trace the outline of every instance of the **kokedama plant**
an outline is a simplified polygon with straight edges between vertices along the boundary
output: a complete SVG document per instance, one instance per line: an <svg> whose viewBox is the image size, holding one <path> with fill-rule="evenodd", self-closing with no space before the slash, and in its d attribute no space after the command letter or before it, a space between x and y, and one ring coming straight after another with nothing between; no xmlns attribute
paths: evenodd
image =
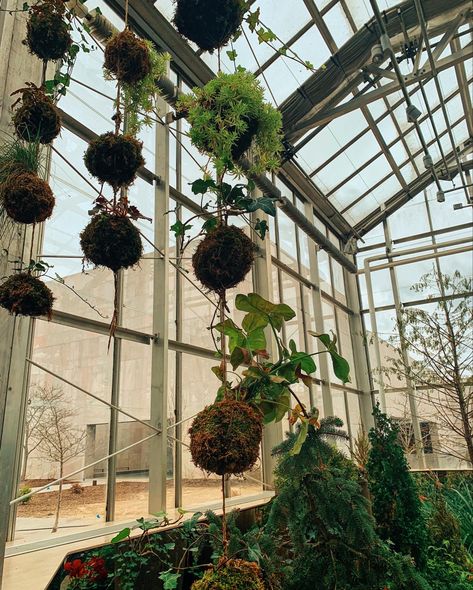
<svg viewBox="0 0 473 590"><path fill-rule="evenodd" d="M370 430L369 435L371 446L367 468L369 485L372 498L373 514L376 520L380 536L393 544L394 549L402 553L411 555L415 560L417 565L421 567L425 564L427 543L426 530L426 524L422 514L421 503L414 479L410 473L405 454L398 441L398 426L376 407L373 413L375 420L375 427Z"/></svg>
<svg viewBox="0 0 473 590"><path fill-rule="evenodd" d="M13 123L18 137L29 142L38 142L42 144L49 144L59 135L61 128L61 119L58 110L51 99L47 96L43 90L31 83L28 83L27 87L18 90L12 94L20 93L21 97L14 103L13 108L21 101L21 106L14 112L13 119Z"/></svg>
<svg viewBox="0 0 473 590"><path fill-rule="evenodd" d="M209 406L202 410L193 421L189 431L190 437L190 450L194 464L206 471L220 475L235 474L241 474L252 468L258 457L262 435L263 421L261 413L246 403L230 399L226 399Z"/></svg>
<svg viewBox="0 0 473 590"><path fill-rule="evenodd" d="M121 187L125 187L131 184L135 180L138 169L145 164L142 154L142 143L130 135L121 135L117 133L108 132L91 141L84 155L84 161L87 168L91 175L96 177L102 183L107 182L116 190Z"/></svg>
<svg viewBox="0 0 473 590"><path fill-rule="evenodd" d="M55 203L55 199L49 184L33 173L24 171L17 174L10 175L8 179L5 183L0 184L0 202L8 216L13 220L20 223L27 224L43 222L51 216Z"/></svg>
<svg viewBox="0 0 473 590"><path fill-rule="evenodd" d="M147 44L136 36L129 28L113 36L106 46L104 54L104 68L114 75L118 81L131 85L139 82L145 78L151 71L152 66L149 48Z"/></svg>
<svg viewBox="0 0 473 590"><path fill-rule="evenodd" d="M64 57L73 43L72 38L70 33L71 25L65 17L66 9L64 0L44 0L34 5L29 7L29 16L27 24L27 35L26 42L31 53L43 60L58 60Z"/></svg>
<svg viewBox="0 0 473 590"><path fill-rule="evenodd" d="M262 578L261 568L256 563L245 561L241 559L230 559L222 558L219 564L212 568L206 571L202 579L195 581L192 586L192 590L266 590Z"/></svg>
<svg viewBox="0 0 473 590"><path fill-rule="evenodd" d="M197 44L200 49L211 52L227 44L241 25L245 9L243 0L176 0L176 9L173 21L180 34Z"/></svg>
<svg viewBox="0 0 473 590"><path fill-rule="evenodd" d="M202 88L194 88L193 94L182 97L178 105L178 111L186 115L191 127L189 134L192 142L200 151L210 156L219 178L225 171L233 171L237 162L247 151L251 152L252 160L250 172L258 173L275 169L279 164L282 148L282 121L280 112L264 100L264 89L253 74L239 67L234 74L220 73Z"/></svg>
<svg viewBox="0 0 473 590"><path fill-rule="evenodd" d="M32 269L28 268L26 272L21 272L10 276L4 283L0 285L0 307L2 307L14 315L36 317L45 316L50 319L53 305L54 297L50 289L38 278L31 274Z"/></svg>

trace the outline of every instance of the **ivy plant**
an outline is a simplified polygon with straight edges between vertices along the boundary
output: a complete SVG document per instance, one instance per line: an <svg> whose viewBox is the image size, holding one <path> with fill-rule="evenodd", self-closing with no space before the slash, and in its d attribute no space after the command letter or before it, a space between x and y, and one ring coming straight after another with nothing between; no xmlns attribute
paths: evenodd
<svg viewBox="0 0 473 590"><path fill-rule="evenodd" d="M235 383L228 380L229 372L225 371L224 363L211 369L222 383L218 391L217 400L223 399L224 395L233 395L257 406L263 414L265 423L279 422L289 411L292 424L299 422L301 426L297 440L292 452L297 455L307 435L309 425L318 426L318 412L314 409L307 410L290 386L302 381L306 386L310 386L313 374L318 370L313 358L322 352L309 354L298 350L294 340L290 340L287 347L281 337L282 326L296 316L294 310L284 303L276 304L266 300L257 293L236 295L235 308L246 313L239 327L230 317L215 325L214 330L227 337L230 356L230 364L237 379ZM330 355L335 375L344 383L350 382L350 369L347 361L338 353L335 335L310 333L325 346L325 352ZM276 345L277 352L275 360L271 360L268 350L268 338L273 338ZM291 396L297 403L291 411ZM240 377L236 372L240 367L244 367Z"/></svg>

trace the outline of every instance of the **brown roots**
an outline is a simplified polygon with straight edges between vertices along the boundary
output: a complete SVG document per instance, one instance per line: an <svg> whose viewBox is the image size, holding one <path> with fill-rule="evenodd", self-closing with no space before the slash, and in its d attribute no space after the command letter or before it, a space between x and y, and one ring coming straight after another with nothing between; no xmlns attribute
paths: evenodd
<svg viewBox="0 0 473 590"><path fill-rule="evenodd" d="M26 42L29 48L30 52L44 60L57 60L64 57L72 44L72 38L70 34L70 24L64 19L65 9L63 0L44 0L44 1L30 8L30 15L27 24L27 35Z"/></svg>
<svg viewBox="0 0 473 590"><path fill-rule="evenodd" d="M239 227L220 225L203 239L198 246L192 258L192 262L195 274L199 281L207 288L217 292L234 287L242 281L250 270L254 260L255 252L255 247L253 243Z"/></svg>
<svg viewBox="0 0 473 590"><path fill-rule="evenodd" d="M139 232L129 218L105 214L99 214L94 217L80 234L80 243L85 259L97 266L104 266L115 272L122 269L131 267L138 263L143 252L143 247Z"/></svg>
<svg viewBox="0 0 473 590"><path fill-rule="evenodd" d="M55 199L51 189L48 183L41 179L36 174L29 172L22 172L9 177L8 181L0 187L0 201L9 217L15 221L20 223L27 224L43 222L51 216L55 203Z"/></svg>
<svg viewBox="0 0 473 590"><path fill-rule="evenodd" d="M152 66L149 48L143 40L139 39L131 30L127 29L112 38L106 45L104 57L105 57L104 67L113 74L115 75L118 80L127 84L135 84L141 81L151 72Z"/></svg>
<svg viewBox="0 0 473 590"><path fill-rule="evenodd" d="M233 400L225 400L206 407L196 416L189 430L190 438L190 448L192 459L195 465L206 471L220 475L233 474L240 474L252 468L258 457L262 434L263 423L261 414L247 403Z"/></svg>
<svg viewBox="0 0 473 590"><path fill-rule="evenodd" d="M34 317L45 316L49 319L51 316L54 299L52 292L41 280L27 273L21 273L10 276L0 287L0 306L6 309L12 314Z"/></svg>
<svg viewBox="0 0 473 590"><path fill-rule="evenodd" d="M255 563L239 559L228 559L222 558L217 566L209 569L205 572L203 577L193 583L191 590L265 590L265 586L263 581L261 568Z"/></svg>
<svg viewBox="0 0 473 590"><path fill-rule="evenodd" d="M112 132L108 132L91 141L84 155L84 161L87 168L91 175L95 177L101 182L107 182L115 189L129 185L135 180L138 169L145 164L142 154L142 143L129 135L116 135Z"/></svg>
<svg viewBox="0 0 473 590"><path fill-rule="evenodd" d="M61 128L61 119L58 110L51 99L40 89L32 86L21 90L22 98L21 100L22 104L15 112L13 116L13 122L17 135L22 139L29 142L39 141L39 143L44 144L50 143L59 135Z"/></svg>
<svg viewBox="0 0 473 590"><path fill-rule="evenodd" d="M210 52L228 43L241 24L243 17L242 3L238 0L177 0L175 13L173 21L180 34L197 44L200 49Z"/></svg>

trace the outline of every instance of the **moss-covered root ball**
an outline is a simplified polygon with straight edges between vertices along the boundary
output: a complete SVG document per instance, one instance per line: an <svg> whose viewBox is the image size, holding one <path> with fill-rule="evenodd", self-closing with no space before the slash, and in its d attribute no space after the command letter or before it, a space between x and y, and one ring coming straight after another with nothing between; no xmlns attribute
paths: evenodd
<svg viewBox="0 0 473 590"><path fill-rule="evenodd" d="M206 471L220 475L229 474L240 474L252 468L258 458L263 426L262 416L256 409L244 402L233 400L225 400L208 406L196 416L189 430L190 438L190 448L192 459L195 465Z"/></svg>
<svg viewBox="0 0 473 590"><path fill-rule="evenodd" d="M95 177L101 182L106 182L116 189L130 185L135 180L138 169L145 163L142 153L142 148L143 144L130 135L115 135L111 131L100 136L91 142L84 155L84 161L87 168L91 175Z"/></svg>
<svg viewBox="0 0 473 590"><path fill-rule="evenodd" d="M127 29L113 37L106 45L104 57L104 67L115 76L118 80L127 84L135 84L141 81L151 72L152 66L149 48L144 41L139 39L131 30Z"/></svg>
<svg viewBox="0 0 473 590"><path fill-rule="evenodd" d="M27 24L27 35L26 42L31 53L43 60L58 60L64 57L72 44L72 38L70 32L70 24L64 19L65 11L65 5L64 0L45 0L30 8L30 15Z"/></svg>
<svg viewBox="0 0 473 590"><path fill-rule="evenodd" d="M239 227L220 225L214 230L207 234L205 238L200 242L192 258L193 269L198 280L207 288L217 292L234 287L242 281L250 270L254 260L256 247L253 243Z"/></svg>
<svg viewBox="0 0 473 590"><path fill-rule="evenodd" d="M176 0L176 9L173 20L174 24L181 35L194 42L202 50L211 52L227 44L241 25L244 13L242 7L243 3L239 0Z"/></svg>
<svg viewBox="0 0 473 590"><path fill-rule="evenodd" d="M239 559L222 560L217 566L207 570L202 578L193 583L191 590L265 590L265 586L262 577L261 569L255 562L249 562Z"/></svg>
<svg viewBox="0 0 473 590"><path fill-rule="evenodd" d="M11 314L34 317L46 316L50 319L54 300L52 292L41 280L27 273L21 273L10 276L4 283L0 285L0 306L8 310Z"/></svg>
<svg viewBox="0 0 473 590"><path fill-rule="evenodd" d="M13 116L13 123L18 137L26 141L31 142L39 141L42 144L49 144L59 135L61 128L61 120L59 112L51 99L41 89L34 87L22 89L21 105L15 112Z"/></svg>
<svg viewBox="0 0 473 590"><path fill-rule="evenodd" d="M55 204L55 199L49 184L40 178L36 174L29 172L24 172L11 176L5 184L0 187L0 202L8 216L15 221L24 224L39 223L44 221L50 217L53 211Z"/></svg>
<svg viewBox="0 0 473 590"><path fill-rule="evenodd" d="M119 270L131 267L138 263L143 253L143 247L139 232L129 218L107 214L99 214L94 217L80 234L80 243L85 259L97 266L104 266L115 272Z"/></svg>

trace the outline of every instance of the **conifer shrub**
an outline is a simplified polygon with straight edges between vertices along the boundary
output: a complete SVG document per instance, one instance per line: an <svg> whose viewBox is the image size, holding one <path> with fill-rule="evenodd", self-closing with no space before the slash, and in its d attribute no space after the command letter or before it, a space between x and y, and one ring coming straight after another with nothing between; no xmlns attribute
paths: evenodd
<svg viewBox="0 0 473 590"><path fill-rule="evenodd" d="M138 263L143 253L143 247L139 232L129 218L105 213L96 214L80 234L80 243L85 259L97 266L104 266L115 272L119 270L131 267Z"/></svg>
<svg viewBox="0 0 473 590"><path fill-rule="evenodd" d="M176 0L176 8L173 20L174 24L181 35L194 42L201 50L211 52L227 44L241 25L244 13L242 0Z"/></svg>
<svg viewBox="0 0 473 590"><path fill-rule="evenodd" d="M17 174L10 175L7 182L0 186L0 202L8 216L15 221L20 223L27 224L43 222L51 216L55 205L55 199L49 184L40 178L35 173L25 171Z"/></svg>
<svg viewBox="0 0 473 590"><path fill-rule="evenodd" d="M0 287L0 307L2 307L14 315L35 317L44 316L51 317L54 298L52 292L42 281L28 273L20 273L10 276Z"/></svg>
<svg viewBox="0 0 473 590"><path fill-rule="evenodd" d="M255 247L251 239L247 237L243 230L235 226L220 225L215 229L209 232L199 244L192 258L192 263L195 275L202 284L209 289L218 292L234 287L244 280L251 268L254 261Z"/></svg>
<svg viewBox="0 0 473 590"><path fill-rule="evenodd" d="M206 571L201 579L194 582L192 586L192 590L265 590L260 567L255 562L250 562L240 559L227 559L223 558L216 566Z"/></svg>
<svg viewBox="0 0 473 590"><path fill-rule="evenodd" d="M392 543L395 550L401 553L412 556L419 567L425 565L425 556L427 544L426 525L416 484L412 476L403 450L398 441L398 428L391 419L380 411L378 406L374 411L376 426L368 433L371 446L367 467L369 484L372 500L373 514L377 523L377 529L381 538Z"/></svg>
<svg viewBox="0 0 473 590"><path fill-rule="evenodd" d="M251 406L244 402L228 399L209 405L195 417L189 430L190 438L190 448L192 459L195 465L205 471L220 475L233 474L240 474L252 468L258 457L262 435L263 423L262 415Z"/></svg>
<svg viewBox="0 0 473 590"><path fill-rule="evenodd" d="M18 91L21 95L21 105L14 113L12 120L18 137L28 142L38 142L42 144L49 144L59 135L61 128L61 120L59 112L51 99L39 88L33 85L29 86Z"/></svg>
<svg viewBox="0 0 473 590"><path fill-rule="evenodd" d="M27 24L27 35L26 42L31 53L44 60L58 60L64 57L72 44L72 38L70 32L70 25L64 17L66 10L64 0L44 0L41 2L29 7L29 16Z"/></svg>
<svg viewBox="0 0 473 590"><path fill-rule="evenodd" d="M132 136L128 135L117 135L111 131L104 134L91 141L84 155L84 161L87 168L91 175L97 178L101 183L108 182L115 190L129 185L135 180L138 169L145 164L142 154L142 150L143 144Z"/></svg>
<svg viewBox="0 0 473 590"><path fill-rule="evenodd" d="M298 452L294 453L298 432L288 434L286 440L272 452L279 458L275 473L277 494L271 504L265 531L274 536L281 552L277 558L288 564L283 585L284 590L313 590L314 586L320 590L430 590L429 584L414 568L411 558L394 553L377 535L374 520L368 510L368 501L361 493L354 464L343 456L329 441L347 437L341 429L342 423L338 418L328 417L321 420L319 426L310 425L306 440Z"/></svg>
<svg viewBox="0 0 473 590"><path fill-rule="evenodd" d="M118 80L127 84L136 84L145 78L151 71L152 66L149 48L145 41L138 38L129 28L114 36L106 45L104 55L104 67L115 76Z"/></svg>

